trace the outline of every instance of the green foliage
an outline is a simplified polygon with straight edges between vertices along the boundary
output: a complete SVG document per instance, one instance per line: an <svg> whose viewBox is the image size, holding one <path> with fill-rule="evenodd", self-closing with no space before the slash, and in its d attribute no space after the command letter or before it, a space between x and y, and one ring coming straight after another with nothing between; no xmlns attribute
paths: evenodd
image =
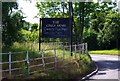
<svg viewBox="0 0 120 81"><path fill-rule="evenodd" d="M37 23L33 23L35 24L32 24L30 28L32 29L30 29L32 33L33 30L34 31L38 31L39 29L37 28L39 28Z"/></svg>
<svg viewBox="0 0 120 81"><path fill-rule="evenodd" d="M109 36L108 34L109 38L113 39L113 40L117 38L119 39L120 38L119 34L120 36L120 31L119 33L120 29L120 26L119 28L120 24L120 13L114 12L110 12L106 17L106 22L104 26L105 26L105 31L107 32L104 33L109 34ZM106 31L106 30L107 30L108 31Z"/></svg>
<svg viewBox="0 0 120 81"><path fill-rule="evenodd" d="M38 42L39 36L39 28L37 23L35 23L31 25L29 29L30 30L23 29L19 32L23 35L22 40L22 41L33 42Z"/></svg>
<svg viewBox="0 0 120 81"><path fill-rule="evenodd" d="M76 3L72 3L73 7L73 18L74 22L73 27L73 42L84 42L88 42L89 49L108 49L115 48L116 43L119 43L115 40L120 40L120 32L119 34L120 29L119 26L120 26L119 22L120 18L120 14L117 11L116 7L116 3L110 2L109 3L107 2L96 3L92 2L87 3L85 2L74 2ZM37 23L35 23L31 25L27 22L22 19L24 19L22 11L20 10L15 11L15 8L16 10L18 6L17 3L8 3L4 2L2 7L3 13L2 19L3 25L3 39L2 39L4 47L5 46L13 46L11 45L15 42L38 42L39 34L39 28ZM65 18L69 17L68 4L67 2L64 2L64 10L62 8L63 8L63 3L57 2L37 2L36 5L37 9L38 7L39 12L37 16L43 18L59 18L63 17ZM47 38L45 39L43 39L42 42L45 41L68 41L68 39L58 38L57 39L51 38L52 39ZM64 12L64 14L63 15L63 10ZM94 44L91 43L94 42ZM83 41L82 40L83 38Z"/></svg>
<svg viewBox="0 0 120 81"><path fill-rule="evenodd" d="M109 3L103 2L95 5L98 5L95 8L94 12L90 13L90 19L91 17L90 24L91 22L90 27L91 28L85 28L84 35L84 41L87 42L88 42L89 48L90 49L112 49L118 47L116 46L117 42L117 39L119 42L119 36L120 34L118 33L119 29L118 25L119 27L120 25L118 24L120 19L119 17L119 13L115 10L116 4L114 3ZM91 33L91 35L89 35L89 30L91 29L94 31L90 31ZM94 40L89 40L92 39ZM92 43L93 42L95 43Z"/></svg>
<svg viewBox="0 0 120 81"><path fill-rule="evenodd" d="M10 2L12 3L7 2L3 2L2 5L2 15L3 13L2 18L3 29L2 32L2 37L3 45L9 47L16 41L20 41L21 37L22 37L20 32L19 31L21 30L22 26L22 18L23 20L22 16L22 12L20 10L16 11L13 11L13 9L17 9L18 6L16 2Z"/></svg>
<svg viewBox="0 0 120 81"><path fill-rule="evenodd" d="M84 30L83 37L84 42L87 42L88 44L88 49L96 49L94 48L95 46L97 50L97 46L98 40L96 39L97 37L97 33L94 29L93 30L91 26L89 29L85 28ZM93 42L94 42L94 43L93 44Z"/></svg>
<svg viewBox="0 0 120 81"><path fill-rule="evenodd" d="M24 19L23 21L23 25L22 29L27 30L27 31L30 30L30 23L25 21Z"/></svg>
<svg viewBox="0 0 120 81"><path fill-rule="evenodd" d="M119 27L117 26L120 26L117 22L119 22L119 16L116 7L116 3L114 2L102 2L98 3L90 2L89 3L83 2L74 2L76 3L72 3L73 7L73 18L74 22L73 27L73 42L86 42L88 43L89 49L108 49L115 48L116 40L118 39L119 41ZM39 10L38 16L41 16L43 18L48 17L57 18L62 17L62 7L61 3L57 2L38 2L36 5L36 6ZM68 3L64 3L64 17L68 17ZM48 41L48 39L45 40ZM64 40L59 40L62 41ZM94 45L93 43L94 41ZM61 14L58 14L59 13ZM82 40L83 38L83 41Z"/></svg>
<svg viewBox="0 0 120 81"><path fill-rule="evenodd" d="M104 22L101 22L103 25L101 29L99 27L98 29L97 38L98 42L98 46L102 48L103 49L112 49L118 47L114 45L116 44L117 43L116 40L118 39L119 41L120 36L119 38L120 33L117 31L120 31L120 27L119 29L120 23L119 25L120 20L119 22L120 17L119 13L115 12L111 12L107 14L104 18Z"/></svg>
<svg viewBox="0 0 120 81"><path fill-rule="evenodd" d="M31 25L31 28L29 22L27 22L24 20L22 20L26 17L23 17L23 15L22 11L17 9L18 5L17 3L12 3L14 2L10 3L5 2L3 3L2 4L2 11L3 9L2 13L3 11L2 21L3 27L2 36L3 46L8 47L12 46L14 42L20 42L31 41L38 42L39 35L39 31L38 28L39 30L38 24L35 24L37 23Z"/></svg>
<svg viewBox="0 0 120 81"><path fill-rule="evenodd" d="M41 16L41 18L50 17L54 18L58 18L62 17L62 12L60 8L62 8L61 3L59 2L38 2L37 1L36 6L39 10L38 16ZM65 4L66 6L66 3ZM65 8L66 8L66 7L65 6Z"/></svg>

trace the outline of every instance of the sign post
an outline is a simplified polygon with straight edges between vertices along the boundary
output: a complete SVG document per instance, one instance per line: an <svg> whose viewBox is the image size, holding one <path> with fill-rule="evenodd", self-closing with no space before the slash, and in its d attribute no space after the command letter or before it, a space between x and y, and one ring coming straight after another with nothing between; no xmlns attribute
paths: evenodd
<svg viewBox="0 0 120 81"><path fill-rule="evenodd" d="M40 32L41 34L41 29L40 29L42 26L41 20L42 21L40 17L39 24L39 52L41 48L41 37Z"/></svg>
<svg viewBox="0 0 120 81"><path fill-rule="evenodd" d="M69 22L70 30L70 34L69 41L70 49L71 57L73 55L72 52L72 15L73 17L72 10L73 12L72 6L72 2L69 2Z"/></svg>

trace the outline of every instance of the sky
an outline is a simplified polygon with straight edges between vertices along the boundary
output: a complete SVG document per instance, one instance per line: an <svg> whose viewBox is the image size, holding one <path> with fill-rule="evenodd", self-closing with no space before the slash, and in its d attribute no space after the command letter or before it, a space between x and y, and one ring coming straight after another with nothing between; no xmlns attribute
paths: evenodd
<svg viewBox="0 0 120 81"><path fill-rule="evenodd" d="M38 11L37 7L35 7L35 5L38 0L31 0L31 4L29 1L30 0L17 0L17 1L19 5L19 9L22 9L23 13L25 13L24 17L25 16L28 18L25 18L26 21L32 23L32 24L35 23L39 23L39 18L33 18L37 15ZM116 0L119 1L119 5L118 6L120 10L120 0Z"/></svg>
<svg viewBox="0 0 120 81"><path fill-rule="evenodd" d="M37 15L38 11L37 7L35 7L36 1L34 0L32 0L31 4L28 0L19 0L17 1L19 5L19 10L20 8L25 15L24 16L28 17L24 19L27 20L25 21L32 23L32 24L35 23L39 23L39 18L33 18Z"/></svg>

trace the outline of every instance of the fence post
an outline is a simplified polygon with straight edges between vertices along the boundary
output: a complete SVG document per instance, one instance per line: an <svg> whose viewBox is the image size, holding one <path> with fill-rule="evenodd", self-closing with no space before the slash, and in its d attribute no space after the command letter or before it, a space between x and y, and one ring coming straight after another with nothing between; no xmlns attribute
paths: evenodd
<svg viewBox="0 0 120 81"><path fill-rule="evenodd" d="M81 46L80 45L82 44L78 44L78 48L79 50L78 49L80 55L81 52Z"/></svg>
<svg viewBox="0 0 120 81"><path fill-rule="evenodd" d="M55 69L57 67L57 63L56 52L56 48L54 48L54 52L55 64Z"/></svg>
<svg viewBox="0 0 120 81"><path fill-rule="evenodd" d="M45 70L45 66L44 55L44 49L42 49L42 61L44 70Z"/></svg>
<svg viewBox="0 0 120 81"><path fill-rule="evenodd" d="M86 43L84 43L84 53L86 53Z"/></svg>
<svg viewBox="0 0 120 81"><path fill-rule="evenodd" d="M78 49L79 53L79 59L81 59L81 53L82 49L81 48L81 44L78 44L78 47L79 51Z"/></svg>
<svg viewBox="0 0 120 81"><path fill-rule="evenodd" d="M11 78L11 60L12 62L11 57L11 52L9 52L9 74Z"/></svg>
<svg viewBox="0 0 120 81"><path fill-rule="evenodd" d="M81 59L81 57L82 47L81 49L82 44L78 44L78 47L79 51L78 49L79 53L79 59Z"/></svg>
<svg viewBox="0 0 120 81"><path fill-rule="evenodd" d="M65 55L64 57L65 53L65 48L64 46L63 53L63 61L64 63Z"/></svg>
<svg viewBox="0 0 120 81"><path fill-rule="evenodd" d="M72 57L71 54L71 46L73 45L69 45L70 49L69 47L70 51L70 58L69 56L71 62Z"/></svg>
<svg viewBox="0 0 120 81"><path fill-rule="evenodd" d="M84 55L86 52L86 43L84 43Z"/></svg>
<svg viewBox="0 0 120 81"><path fill-rule="evenodd" d="M26 51L26 55L25 68L25 74L28 75L29 75L29 60L28 51Z"/></svg>
<svg viewBox="0 0 120 81"><path fill-rule="evenodd" d="M85 47L86 49L86 54L88 54L87 42Z"/></svg>
<svg viewBox="0 0 120 81"><path fill-rule="evenodd" d="M82 45L82 54L84 54L84 42Z"/></svg>
<svg viewBox="0 0 120 81"><path fill-rule="evenodd" d="M76 43L75 45L75 60L76 58Z"/></svg>

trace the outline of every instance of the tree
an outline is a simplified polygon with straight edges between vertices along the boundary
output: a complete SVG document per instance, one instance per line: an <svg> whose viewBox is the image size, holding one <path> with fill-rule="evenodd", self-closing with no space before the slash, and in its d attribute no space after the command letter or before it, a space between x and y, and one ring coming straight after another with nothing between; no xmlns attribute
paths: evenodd
<svg viewBox="0 0 120 81"><path fill-rule="evenodd" d="M104 34L102 38L104 38L104 42L103 43L109 44L105 46L106 48L111 49L112 47L112 49L117 47L118 41L120 41L120 31L119 33L120 29L120 26L119 28L120 24L120 13L114 12L115 11L111 12L108 14L107 14L106 18L106 22L104 24L104 29L103 30Z"/></svg>
<svg viewBox="0 0 120 81"><path fill-rule="evenodd" d="M30 30L32 31L36 30L34 31L38 31L39 30L38 25L39 24L36 23L32 24L32 25Z"/></svg>
<svg viewBox="0 0 120 81"><path fill-rule="evenodd" d="M107 46L108 48L110 44L107 43L110 43L111 39L114 39L114 36L113 38L109 37L110 34L106 32L106 29L110 29L108 30L112 33L114 31L110 31L113 30L109 27L106 28L105 26L105 22L106 23L108 22L105 20L109 18L106 18L109 13L115 11L115 13L117 9L116 8L116 3L114 2L101 2L97 3L91 2L77 2L73 3L73 20L74 22L72 30L73 29L72 33L73 31L73 42L77 42L80 43L84 42L88 42L90 47L88 47L94 49L94 48L98 49L99 47L99 49L103 48L104 50L104 46L107 50ZM39 3L38 1L37 5L37 9L38 8L40 12L39 11L39 15L42 15L40 16L44 18L47 17L58 17L56 18L62 17L61 13L62 13L61 5L60 4L62 3L46 2L48 3L43 2L45 3ZM64 10L65 8L64 12L65 11L64 17L68 17L68 3L65 3ZM96 45L92 45L93 40L95 42L94 44ZM110 17L109 19L111 20ZM61 14L58 14L59 13Z"/></svg>
<svg viewBox="0 0 120 81"><path fill-rule="evenodd" d="M107 49L111 47L110 45L111 43L110 44L111 37L109 37L109 36L111 32L112 31L107 32L109 31L105 29L107 28L108 29L111 27L109 26L105 27L106 23L108 23L107 19L108 21L109 20L113 21L109 18L108 20L107 16L109 14L112 12L116 12L116 10L114 9L116 6L116 4L115 3L111 3L103 2L98 4L101 4L97 7L99 8L95 8L97 9L91 14L91 27L96 31L97 37L96 38L98 42L98 49ZM111 7L108 7L109 6Z"/></svg>
<svg viewBox="0 0 120 81"><path fill-rule="evenodd" d="M22 12L20 10L16 12L12 10L14 9L18 9L18 4L15 2L10 2L12 3L7 2L3 2L2 5L2 25L3 23L2 37L3 45L9 47L16 41L19 41L21 37L21 34L19 32L22 27L22 21L23 17L22 16Z"/></svg>

